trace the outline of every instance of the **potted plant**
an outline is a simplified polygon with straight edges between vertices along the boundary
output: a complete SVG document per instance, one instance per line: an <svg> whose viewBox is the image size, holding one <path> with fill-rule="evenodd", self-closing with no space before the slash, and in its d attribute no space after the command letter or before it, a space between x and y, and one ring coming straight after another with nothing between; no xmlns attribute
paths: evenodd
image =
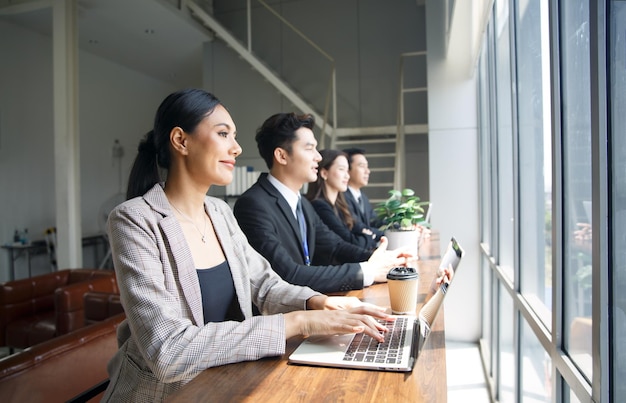
<svg viewBox="0 0 626 403"><path fill-rule="evenodd" d="M380 228L389 241L388 248L393 249L400 247L410 247L417 257L417 252L420 232L418 226L429 227L429 224L425 221L424 210L423 206L428 205L429 201L421 201L412 189L406 188L402 190L390 190L388 199L378 204L374 210L378 220L381 224Z"/></svg>

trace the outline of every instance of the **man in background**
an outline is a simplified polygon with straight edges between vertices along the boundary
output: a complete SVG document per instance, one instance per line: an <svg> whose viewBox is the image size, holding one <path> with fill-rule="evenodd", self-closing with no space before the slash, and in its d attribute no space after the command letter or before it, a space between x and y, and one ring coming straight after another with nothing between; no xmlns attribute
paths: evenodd
<svg viewBox="0 0 626 403"><path fill-rule="evenodd" d="M364 150L359 148L350 148L342 150L348 155L349 170L350 178L348 184L348 188L344 195L353 218L361 222L368 227L376 237L378 241L383 234L383 232L375 226L376 216L367 196L362 192L362 188L368 184L370 172L367 159Z"/></svg>

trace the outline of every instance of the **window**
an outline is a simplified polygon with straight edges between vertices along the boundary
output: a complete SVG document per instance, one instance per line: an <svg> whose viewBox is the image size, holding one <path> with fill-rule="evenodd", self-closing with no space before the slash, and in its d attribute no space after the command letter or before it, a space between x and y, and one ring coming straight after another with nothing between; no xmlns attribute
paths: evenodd
<svg viewBox="0 0 626 403"><path fill-rule="evenodd" d="M496 57L496 99L498 106L496 111L497 129L497 166L498 216L497 250L493 251L498 262L509 277L513 280L514 254L514 210L513 161L512 114L510 32L508 0L496 0L495 7L496 45L495 49Z"/></svg>
<svg viewBox="0 0 626 403"><path fill-rule="evenodd" d="M498 352L499 356L498 365L499 370L498 383L498 399L500 403L516 402L515 396L516 384L516 358L514 341L516 328L514 318L517 316L514 309L512 301L504 286L500 284L498 290L496 302L499 310L498 325L498 338L497 342L499 347Z"/></svg>
<svg viewBox="0 0 626 403"><path fill-rule="evenodd" d="M543 321L544 325L550 327L551 323L552 227L552 177L550 75L548 8L547 3L542 1L517 2L516 15L517 89L517 117L519 161L520 267L521 291Z"/></svg>
<svg viewBox="0 0 626 403"><path fill-rule="evenodd" d="M481 179L481 201L480 205L481 211L481 238L483 243L491 245L492 240L492 222L491 218L492 206L492 195L491 184L492 178L490 166L491 162L490 154L492 149L491 143L492 137L491 132L491 118L489 112L489 107L491 100L489 80L490 67L487 58L487 45L486 40L482 50L483 56L480 63L479 72L481 78L479 85L479 98L481 103L480 110L480 129L483 134L479 139L480 143L480 156L479 160L481 165L480 171Z"/></svg>
<svg viewBox="0 0 626 403"><path fill-rule="evenodd" d="M589 11L588 4L584 2L560 2L561 30L560 40L562 57L561 64L562 107L563 199L563 240L564 244L563 263L563 307L564 321L563 325L564 345L570 356L590 380L592 376L591 349L591 288L592 284L591 237L592 186L591 179L591 90L588 80L581 80L581 77L590 77Z"/></svg>
<svg viewBox="0 0 626 403"><path fill-rule="evenodd" d="M551 402L551 375L552 367L550 358L548 354L538 341L531 329L526 322L523 322L521 332L521 375L522 402Z"/></svg>
<svg viewBox="0 0 626 403"><path fill-rule="evenodd" d="M614 391L614 401L626 401L626 364L626 298L626 232L626 139L624 135L626 131L626 116L624 112L626 108L626 1L612 1L611 5L609 38L610 94L610 106L611 125L610 138L612 153L613 168L612 173L612 206L611 213L614 225L612 230L613 248L612 264L613 284L612 334L613 338L612 367Z"/></svg>
<svg viewBox="0 0 626 403"><path fill-rule="evenodd" d="M626 0L583 2L548 0L495 0L478 67L481 204L481 243L483 335L481 342L483 360L491 380L493 397L502 402L535 402L626 401L626 290L626 115Z"/></svg>

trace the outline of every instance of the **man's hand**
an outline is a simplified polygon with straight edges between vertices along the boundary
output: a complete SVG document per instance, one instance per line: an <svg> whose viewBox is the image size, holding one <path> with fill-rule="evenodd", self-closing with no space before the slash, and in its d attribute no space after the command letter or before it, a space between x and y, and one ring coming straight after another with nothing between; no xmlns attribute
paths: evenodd
<svg viewBox="0 0 626 403"><path fill-rule="evenodd" d="M376 282L387 282L386 275L392 268L400 266L416 267L417 257L406 248L400 248L392 250L387 250L388 244L388 239L384 235L381 239L379 247L373 252L368 262L375 271L374 280Z"/></svg>

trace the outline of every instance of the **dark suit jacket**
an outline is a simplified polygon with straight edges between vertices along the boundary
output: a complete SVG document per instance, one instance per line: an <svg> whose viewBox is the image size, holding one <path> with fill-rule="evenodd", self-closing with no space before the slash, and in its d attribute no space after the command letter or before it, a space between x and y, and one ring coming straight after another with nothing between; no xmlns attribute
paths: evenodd
<svg viewBox="0 0 626 403"><path fill-rule="evenodd" d="M371 252L345 242L323 223L307 199L302 198L302 205L307 225L307 237L312 266L305 265L301 244L301 237L297 221L288 203L280 193L267 179L267 173L263 173L256 183L239 197L234 206L234 214L241 228L246 235L250 244L269 261L272 267L284 280L297 285L306 285L320 292L329 292L344 291L363 288L363 274L358 262L366 261L370 257ZM332 261L342 262L338 265L328 265Z"/></svg>
<svg viewBox="0 0 626 403"><path fill-rule="evenodd" d="M334 232L344 240L354 245L370 250L375 249L377 242L371 235L362 234L362 228L369 228L359 221L360 220L355 219L355 224L351 231L344 223L341 211L335 212L332 205L327 201L321 198L310 201L322 221Z"/></svg>
<svg viewBox="0 0 626 403"><path fill-rule="evenodd" d="M376 234L376 240L379 240L382 235L383 235L383 231L377 228L374 223L376 216L368 198L362 191L361 195L364 205L364 212L362 213L360 209L359 205L357 201L354 197L350 190L348 190L343 193L345 199L352 214L354 218L358 220L369 228L372 232Z"/></svg>

